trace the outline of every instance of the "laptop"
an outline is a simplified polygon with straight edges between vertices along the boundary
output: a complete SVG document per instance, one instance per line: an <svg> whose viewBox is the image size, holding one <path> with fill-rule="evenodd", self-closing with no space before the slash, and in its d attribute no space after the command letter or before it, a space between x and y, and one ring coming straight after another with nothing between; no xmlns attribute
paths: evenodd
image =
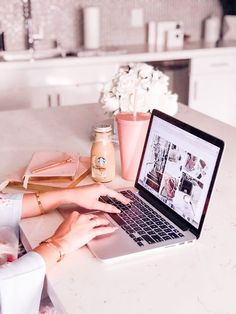
<svg viewBox="0 0 236 314"><path fill-rule="evenodd" d="M133 201L126 206L114 199L106 197L100 198L104 202L110 203L121 209L121 214L104 214L112 225L121 226L117 231L110 235L98 237L88 243L89 248L95 256L103 261L107 261L143 253L177 245L191 242L199 238L202 229L214 183L223 151L224 145L223 141L192 126L163 113L157 110L153 110L146 138L134 187L119 190Z"/></svg>

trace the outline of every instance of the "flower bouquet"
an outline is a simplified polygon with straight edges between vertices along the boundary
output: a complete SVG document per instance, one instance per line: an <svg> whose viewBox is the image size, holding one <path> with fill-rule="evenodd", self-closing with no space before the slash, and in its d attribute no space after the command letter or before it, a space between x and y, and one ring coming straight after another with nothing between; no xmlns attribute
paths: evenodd
<svg viewBox="0 0 236 314"><path fill-rule="evenodd" d="M169 78L164 74L150 65L143 63L131 64L125 67L121 67L112 80L105 84L101 98L101 102L105 111L115 116L117 124L118 136L120 146L121 168L122 177L127 180L135 180L150 119L150 113L155 108L163 111L168 114L173 115L177 112L177 95L170 92L168 88L169 84Z"/></svg>
<svg viewBox="0 0 236 314"><path fill-rule="evenodd" d="M104 86L101 97L101 102L105 111L114 114L121 112L132 112L135 120L137 112L151 112L154 108L164 112L170 115L174 115L177 111L178 107L177 100L177 94L172 94L169 90L169 77L162 72L152 66L145 63L138 63L132 64L120 68L117 74L108 82Z"/></svg>

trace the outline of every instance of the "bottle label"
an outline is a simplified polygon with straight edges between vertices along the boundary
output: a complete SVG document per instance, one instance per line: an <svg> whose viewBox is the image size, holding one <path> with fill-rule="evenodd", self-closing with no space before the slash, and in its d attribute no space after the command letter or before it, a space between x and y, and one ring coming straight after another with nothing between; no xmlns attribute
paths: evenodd
<svg viewBox="0 0 236 314"><path fill-rule="evenodd" d="M105 157L101 156L92 156L92 177L97 178L106 178L107 174L107 161Z"/></svg>

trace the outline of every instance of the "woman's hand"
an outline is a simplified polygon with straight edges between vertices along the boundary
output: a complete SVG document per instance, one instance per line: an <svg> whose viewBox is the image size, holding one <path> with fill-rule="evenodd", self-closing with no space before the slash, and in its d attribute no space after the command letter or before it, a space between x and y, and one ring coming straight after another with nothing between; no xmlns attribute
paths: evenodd
<svg viewBox="0 0 236 314"><path fill-rule="evenodd" d="M76 210L68 216L51 237L36 247L33 251L41 255L45 262L47 271L54 266L57 261L59 261L61 257L61 252L64 252L66 255L80 248L96 237L102 235L113 233L118 227L111 226L106 218L97 215L91 214L79 214ZM58 244L61 249L62 250L58 249Z"/></svg>
<svg viewBox="0 0 236 314"><path fill-rule="evenodd" d="M130 200L122 195L122 194L118 192L108 188L104 185L99 183L95 184L89 185L79 187L75 189L67 190L67 199L68 203L75 203L80 206L85 208L90 209L100 210L105 212L116 213L120 212L115 206L108 204L102 203L104 202L99 201L99 197L102 196L109 196L116 199L124 204L129 204Z"/></svg>
<svg viewBox="0 0 236 314"><path fill-rule="evenodd" d="M118 192L108 188L102 184L98 183L97 184L93 184L79 187L71 189L60 189L53 191L41 192L38 197L33 193L28 193L24 194L22 208L22 218L33 217L41 214L43 209L44 214L62 205L74 203L78 205L87 209L100 210L105 212L116 213L120 212L115 206L101 202L99 199L100 196L109 196L116 199L125 204L127 204L131 201Z"/></svg>
<svg viewBox="0 0 236 314"><path fill-rule="evenodd" d="M66 255L67 254L74 251L79 248L85 245L94 238L98 236L103 235L114 232L118 228L109 225L110 222L105 218L97 215L91 214L80 214L76 211L71 213L57 229L51 239L55 241L62 246L63 249Z"/></svg>

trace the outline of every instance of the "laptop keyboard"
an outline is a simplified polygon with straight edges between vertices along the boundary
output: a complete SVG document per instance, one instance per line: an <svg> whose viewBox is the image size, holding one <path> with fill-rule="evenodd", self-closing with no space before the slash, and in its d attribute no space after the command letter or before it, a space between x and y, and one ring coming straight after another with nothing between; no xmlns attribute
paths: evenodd
<svg viewBox="0 0 236 314"><path fill-rule="evenodd" d="M158 242L165 241L172 239L183 237L184 235L180 232L172 225L160 215L156 212L144 202L135 194L132 191L129 190L125 191L120 191L123 195L132 200L131 204L125 205L113 198L107 197L100 197L100 200L106 203L112 204L121 210L121 213L117 214L109 214L112 218L137 244L139 246L154 244Z"/></svg>

